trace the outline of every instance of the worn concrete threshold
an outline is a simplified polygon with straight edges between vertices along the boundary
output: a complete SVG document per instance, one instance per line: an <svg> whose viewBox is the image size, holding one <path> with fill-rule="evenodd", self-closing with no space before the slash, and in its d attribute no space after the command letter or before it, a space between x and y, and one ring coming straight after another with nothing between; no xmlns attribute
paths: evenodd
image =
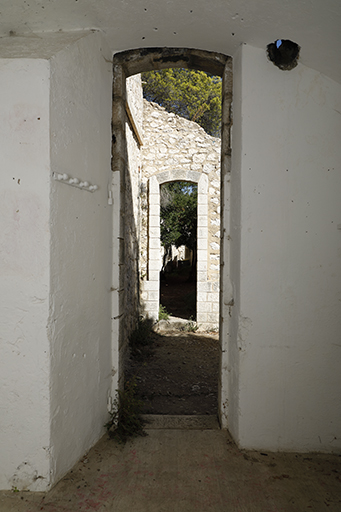
<svg viewBox="0 0 341 512"><path fill-rule="evenodd" d="M50 492L44 494L13 490L0 491L0 512L210 512L341 512L341 455L277 453L239 450L227 431L214 429L149 428L148 435L135 438L122 445L104 436L72 469ZM178 425L181 417L162 416L160 424L173 421ZM190 425L193 417L188 417L183 420ZM192 425L200 423L195 416Z"/></svg>
<svg viewBox="0 0 341 512"><path fill-rule="evenodd" d="M145 430L154 429L183 430L214 430L220 428L218 418L214 415L155 415L147 414L142 417L146 421Z"/></svg>

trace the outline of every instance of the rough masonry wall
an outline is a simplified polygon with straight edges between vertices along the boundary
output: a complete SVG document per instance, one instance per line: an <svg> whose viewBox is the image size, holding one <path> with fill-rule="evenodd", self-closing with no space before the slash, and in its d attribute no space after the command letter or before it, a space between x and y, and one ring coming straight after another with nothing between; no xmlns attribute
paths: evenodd
<svg viewBox="0 0 341 512"><path fill-rule="evenodd" d="M197 124L167 111L155 103L151 103L143 100L143 136L142 159L142 190L146 192L149 178L169 171L169 182L178 179L183 179L184 172L193 171L205 174L208 180L208 234L206 243L207 261L199 271L204 269L207 273L207 281L216 285L210 291L210 298L207 302L205 313L212 314L208 322L218 324L219 261L220 243L220 154L221 148L220 139L210 136ZM147 275L147 242L148 238L147 225L145 221L141 228L141 276ZM141 205L144 213L147 209L147 195L145 194ZM199 292L205 294L208 288ZM208 303L212 303L211 307Z"/></svg>
<svg viewBox="0 0 341 512"><path fill-rule="evenodd" d="M136 129L141 135L142 131L142 91L140 75L135 75L127 78L126 83L127 102L131 115L130 117L127 110L126 123L127 161L126 172L124 182L124 195L125 199L124 208L125 223L124 232L124 323L124 338L121 343L125 344L131 331L136 327L139 311L139 265L140 201L139 197L140 185L141 159L141 147L138 139L136 135Z"/></svg>

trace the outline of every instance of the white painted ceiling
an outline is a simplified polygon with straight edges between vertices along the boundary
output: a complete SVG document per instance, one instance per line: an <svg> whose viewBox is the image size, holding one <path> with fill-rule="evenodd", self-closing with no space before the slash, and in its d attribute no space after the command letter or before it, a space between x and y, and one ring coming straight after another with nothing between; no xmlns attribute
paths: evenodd
<svg viewBox="0 0 341 512"><path fill-rule="evenodd" d="M245 43L265 49L267 44L279 39L290 39L301 46L300 62L323 73L341 83L341 61L340 57L341 35L341 0L0 0L0 37L20 35L35 37L41 32L98 29L103 32L113 52L134 48L160 46L197 48L224 53L232 56L239 45Z"/></svg>

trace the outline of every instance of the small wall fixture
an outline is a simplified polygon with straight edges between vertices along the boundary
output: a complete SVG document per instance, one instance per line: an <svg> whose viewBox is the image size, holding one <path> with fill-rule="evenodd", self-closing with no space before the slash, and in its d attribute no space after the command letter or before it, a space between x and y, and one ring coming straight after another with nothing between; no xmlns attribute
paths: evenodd
<svg viewBox="0 0 341 512"><path fill-rule="evenodd" d="M299 45L289 40L283 40L279 39L272 43L267 46L267 55L270 61L280 69L283 70L290 70L296 67L298 63L300 49Z"/></svg>
<svg viewBox="0 0 341 512"><path fill-rule="evenodd" d="M68 175L69 174L63 173L65 174L57 173L53 173L53 178L56 180L68 185L84 190L91 192L98 190L98 186L96 185L92 185L88 182L86 181L82 181L77 178L73 178Z"/></svg>

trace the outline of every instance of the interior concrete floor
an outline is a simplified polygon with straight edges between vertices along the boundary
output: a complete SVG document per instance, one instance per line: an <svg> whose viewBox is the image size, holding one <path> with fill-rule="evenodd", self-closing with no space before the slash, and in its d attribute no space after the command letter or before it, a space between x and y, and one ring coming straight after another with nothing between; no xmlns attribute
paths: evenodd
<svg viewBox="0 0 341 512"><path fill-rule="evenodd" d="M0 512L73 512L77 511L116 512L266 512L341 511L341 455L282 453L276 453L239 450L228 433L217 428L215 420L211 417L197 418L162 417L149 424L147 437L136 438L124 445L119 445L105 435L51 491L45 494L40 493L5 491L0 492Z"/></svg>

